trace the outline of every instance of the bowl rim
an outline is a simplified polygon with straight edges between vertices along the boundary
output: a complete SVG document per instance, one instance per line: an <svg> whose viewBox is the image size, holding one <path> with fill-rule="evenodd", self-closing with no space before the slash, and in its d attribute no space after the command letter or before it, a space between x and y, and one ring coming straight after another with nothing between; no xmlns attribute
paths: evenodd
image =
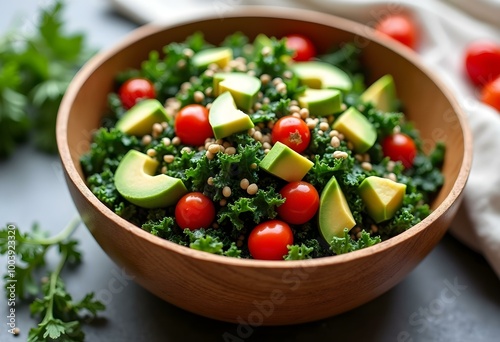
<svg viewBox="0 0 500 342"><path fill-rule="evenodd" d="M429 67L425 66L416 53L401 44L379 36L371 27L334 15L311 10L273 6L240 6L227 13L222 18L212 14L196 13L188 19L179 18L167 24L152 23L136 28L111 47L103 50L93 57L80 69L71 82L63 98L58 113L56 125L56 134L59 154L64 170L67 174L66 181L71 181L81 194L103 215L137 238L183 256L203 261L232 266L267 269L294 269L298 267L319 267L345 263L358 258L366 258L387 250L403 241L408 240L425 229L447 211L463 192L470 172L472 160L472 134L467 118L450 88L431 71ZM153 235L119 216L97 199L78 172L72 160L66 134L70 110L82 86L90 75L111 57L128 46L150 35L176 27L207 20L243 17L260 17L296 20L329 26L353 33L396 52L415 66L439 88L450 104L457 116L462 132L464 144L464 154L457 178L452 188L441 204L425 219L398 235L367 248L344 254L304 260L274 261L228 257L195 250Z"/></svg>

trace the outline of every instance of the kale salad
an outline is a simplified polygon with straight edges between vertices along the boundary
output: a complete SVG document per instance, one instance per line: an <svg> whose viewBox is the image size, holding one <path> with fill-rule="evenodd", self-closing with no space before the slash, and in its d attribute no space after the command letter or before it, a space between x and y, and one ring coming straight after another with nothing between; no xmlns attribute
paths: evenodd
<svg viewBox="0 0 500 342"><path fill-rule="evenodd" d="M109 96L109 106L100 129L94 132L90 150L81 157L81 164L89 187L95 196L116 214L154 235L193 249L230 257L272 260L298 260L342 254L371 246L405 231L430 214L429 203L445 181L440 170L444 159L445 146L438 141L429 155L424 153L418 131L405 119L392 76L385 75L369 85L364 82L370 71L364 69L361 60L363 50L350 43L332 47L330 53L318 54L308 37L294 34L282 38L268 37L262 34L251 40L237 31L216 46L206 41L201 33L195 33L183 42L170 43L160 51L152 51L138 69L124 71L116 77L116 89Z"/></svg>

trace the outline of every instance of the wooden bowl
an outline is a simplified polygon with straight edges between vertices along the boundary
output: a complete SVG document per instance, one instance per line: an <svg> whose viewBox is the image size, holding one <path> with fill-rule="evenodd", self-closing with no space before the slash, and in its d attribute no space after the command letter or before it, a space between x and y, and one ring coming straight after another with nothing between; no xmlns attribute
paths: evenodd
<svg viewBox="0 0 500 342"><path fill-rule="evenodd" d="M142 286L159 297L183 309L218 320L255 325L285 325L316 320L344 312L370 301L396 285L419 263L442 238L457 210L471 165L472 145L470 132L461 110L449 91L435 75L424 68L416 55L406 48L378 37L370 28L334 16L303 10L250 7L232 12L224 17L199 18L167 26L147 26L137 29L119 44L95 57L84 66L70 85L60 108L57 124L57 138L68 187L78 210L91 233L106 253ZM433 146L437 140L443 140L448 148L443 168L446 181L432 205L434 212L420 223L400 235L372 247L344 255L293 262L238 259L214 255L187 248L154 236L116 215L95 197L86 185L79 161L80 156L88 150L92 132L98 127L107 104L107 95L112 89L115 75L130 67L138 67L153 49L159 50L168 43L182 40L196 31L202 31L208 41L217 44L227 35L236 31L242 31L251 38L260 33L279 37L289 33L301 33L311 38L321 53L334 44L353 42L363 48L370 82L387 73L393 74L398 94L405 106L407 115L420 130L426 148Z"/></svg>

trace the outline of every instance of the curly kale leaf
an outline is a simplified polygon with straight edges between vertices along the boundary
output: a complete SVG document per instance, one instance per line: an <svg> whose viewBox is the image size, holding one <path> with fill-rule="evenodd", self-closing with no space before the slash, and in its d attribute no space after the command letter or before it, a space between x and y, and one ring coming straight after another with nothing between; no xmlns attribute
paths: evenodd
<svg viewBox="0 0 500 342"><path fill-rule="evenodd" d="M204 39L202 34L198 32L188 38L185 42L181 43L173 42L163 47L163 58L158 51L151 51L148 59L142 63L141 70L141 75L147 78L153 82L157 91L157 98L162 102L171 97L175 97L179 91L181 83L188 82L192 76L198 76L201 71L196 68L192 63L190 54L186 53L186 49L190 49L196 52L202 49L210 46Z"/></svg>
<svg viewBox="0 0 500 342"><path fill-rule="evenodd" d="M94 134L92 143L90 147L90 151L83 155L80 160L84 173L88 176L96 173L100 173L106 170L115 171L119 163L119 159L125 155L130 149L140 149L140 142L136 137L128 135L118 130L113 128L109 130L105 128L101 128Z"/></svg>
<svg viewBox="0 0 500 342"><path fill-rule="evenodd" d="M381 238L378 236L373 237L366 231L362 230L360 238L357 240L352 239L349 233L349 229L344 229L344 237L333 237L330 243L330 248L332 252L338 255L347 253L369 247L381 242Z"/></svg>
<svg viewBox="0 0 500 342"><path fill-rule="evenodd" d="M269 74L272 78L277 77L281 77L288 68L287 61L292 55L292 50L288 49L286 45L286 40L284 39L279 40L274 37L270 38L271 45L268 49L264 49L257 51L254 60L256 66L255 70L257 75L265 74Z"/></svg>
<svg viewBox="0 0 500 342"><path fill-rule="evenodd" d="M363 68L361 62L360 57L362 49L357 46L353 43L344 43L327 54L321 55L318 58L323 61L331 64L347 72L351 75L359 74L363 72Z"/></svg>
<svg viewBox="0 0 500 342"><path fill-rule="evenodd" d="M286 260L299 260L310 259L312 258L311 254L314 250L314 247L309 247L304 244L300 244L302 245L294 245L288 246L288 254L283 258Z"/></svg>
<svg viewBox="0 0 500 342"><path fill-rule="evenodd" d="M218 223L223 224L227 221L237 230L243 230L246 223L252 222L256 224L260 223L264 219L272 219L277 216L276 207L284 203L284 200L280 194L276 192L274 188L270 188L266 190L259 189L255 196L251 197L241 197L229 204L218 212Z"/></svg>
<svg viewBox="0 0 500 342"><path fill-rule="evenodd" d="M281 117L289 114L289 106L291 99L286 99L280 98L276 101L271 102L268 104L263 104L261 108L254 113L248 114L252 120L254 124L262 123L266 123L270 121L274 121Z"/></svg>
<svg viewBox="0 0 500 342"><path fill-rule="evenodd" d="M150 220L143 224L141 228L146 231L154 235L170 240L172 236L176 233L176 227L174 217L167 216L159 220Z"/></svg>
<svg viewBox="0 0 500 342"><path fill-rule="evenodd" d="M185 236L187 236L189 243L190 248L214 254L222 255L239 258L242 250L239 250L234 242L229 242L227 237L223 236L219 231L212 229L202 229L204 228L192 231L186 228L184 231Z"/></svg>
<svg viewBox="0 0 500 342"><path fill-rule="evenodd" d="M233 52L233 58L244 57L248 57L248 53L245 52L245 47L248 43L249 41L248 37L241 32L235 32L225 38L221 45L222 46L231 48Z"/></svg>
<svg viewBox="0 0 500 342"><path fill-rule="evenodd" d="M428 156L423 153L418 153L413 162L413 168L406 170L405 175L412 177L413 181L412 182L417 189L425 194L424 200L428 201L430 193L434 193L444 184L444 177L440 169L441 166L444 160L445 150L445 144L439 141L432 152Z"/></svg>

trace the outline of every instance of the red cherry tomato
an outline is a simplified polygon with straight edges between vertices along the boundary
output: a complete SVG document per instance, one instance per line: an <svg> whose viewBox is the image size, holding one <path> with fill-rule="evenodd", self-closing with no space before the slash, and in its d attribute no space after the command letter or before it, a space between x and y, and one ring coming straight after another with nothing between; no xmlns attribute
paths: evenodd
<svg viewBox="0 0 500 342"><path fill-rule="evenodd" d="M319 207L319 195L316 189L309 183L302 181L295 182L290 182L281 189L280 194L286 199L285 203L280 206L276 209L279 216L285 221L291 224L303 224L313 218Z"/></svg>
<svg viewBox="0 0 500 342"><path fill-rule="evenodd" d="M401 161L403 165L407 168L412 167L414 159L417 153L417 149L415 144L412 138L405 134L401 133L396 133L385 138L382 143L382 147L384 155L389 157L392 161Z"/></svg>
<svg viewBox="0 0 500 342"><path fill-rule="evenodd" d="M215 217L215 207L212 201L206 196L199 192L194 192L184 195L178 202L175 209L175 218L178 225L183 229L188 228L191 230L195 230L201 228L209 228Z"/></svg>
<svg viewBox="0 0 500 342"><path fill-rule="evenodd" d="M486 84L483 88L481 94L481 101L491 106L496 109L500 112L500 77L499 75L496 79Z"/></svg>
<svg viewBox="0 0 500 342"><path fill-rule="evenodd" d="M407 15L392 15L385 18L376 24L375 30L407 46L412 49L416 49L418 42L418 31L416 23Z"/></svg>
<svg viewBox="0 0 500 342"><path fill-rule="evenodd" d="M466 71L471 81L477 85L484 85L499 76L500 76L500 45L490 41L486 41L475 41L468 45L466 49L465 66Z"/></svg>
<svg viewBox="0 0 500 342"><path fill-rule="evenodd" d="M197 104L192 104L184 107L177 113L175 121L175 132L183 144L199 146L204 144L206 139L213 137L213 131L208 119L209 113L205 106Z"/></svg>
<svg viewBox="0 0 500 342"><path fill-rule="evenodd" d="M306 61L310 60L316 56L316 50L314 45L311 40L306 37L302 35L296 34L291 34L286 36L287 41L286 42L286 46L290 49L296 51L292 58L293 60L298 61Z"/></svg>
<svg viewBox="0 0 500 342"><path fill-rule="evenodd" d="M282 221L278 220L272 220L260 224L253 229L248 238L248 247L251 255L254 259L271 260L283 260L283 257L288 254L288 250L287 246L293 244L293 233L289 225Z"/></svg>
<svg viewBox="0 0 500 342"><path fill-rule="evenodd" d="M303 152L309 145L311 137L311 135L306 123L302 119L292 116L285 116L281 118L274 124L271 135L273 144L279 141L299 153Z"/></svg>
<svg viewBox="0 0 500 342"><path fill-rule="evenodd" d="M156 96L156 92L153 83L147 79L143 78L132 78L123 83L119 89L118 93L123 105L127 109L129 109L135 105L139 100L144 99L154 99Z"/></svg>

